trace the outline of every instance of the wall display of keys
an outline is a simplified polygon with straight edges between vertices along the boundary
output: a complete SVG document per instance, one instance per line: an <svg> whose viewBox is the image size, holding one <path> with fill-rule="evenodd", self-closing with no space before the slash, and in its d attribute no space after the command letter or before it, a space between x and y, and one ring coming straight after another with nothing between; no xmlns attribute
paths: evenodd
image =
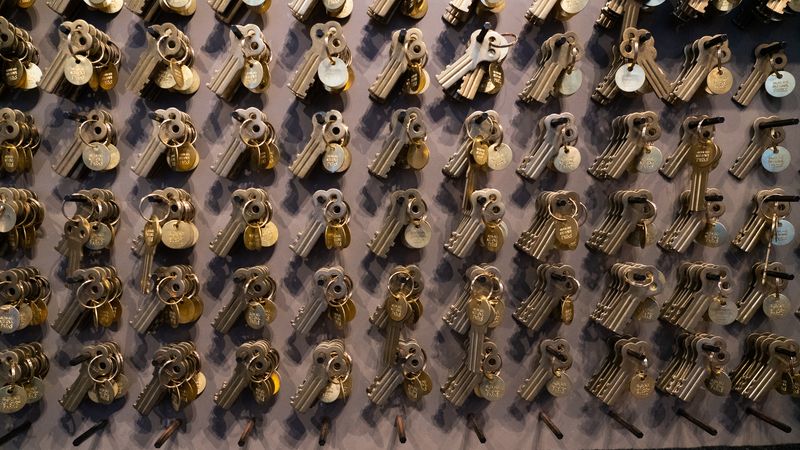
<svg viewBox="0 0 800 450"><path fill-rule="evenodd" d="M19 251L29 252L33 250L37 241L40 228L44 221L46 212L44 205L39 199L37 194L27 189L8 187L0 187L0 254L13 254Z"/></svg>
<svg viewBox="0 0 800 450"><path fill-rule="evenodd" d="M154 352L152 361L153 369L152 379L145 385L133 404L133 408L143 416L149 415L152 410L168 397L171 407L176 411L180 411L199 397L206 388L207 380L201 369L201 363L200 356L193 342L187 341L165 345Z"/></svg>
<svg viewBox="0 0 800 450"><path fill-rule="evenodd" d="M111 112L104 109L97 108L84 113L77 113L65 112L64 117L77 123L74 139L70 145L58 155L52 166L53 171L62 177L83 178L87 172L105 172L114 170L118 167L122 157L117 146L117 133Z"/></svg>
<svg viewBox="0 0 800 450"><path fill-rule="evenodd" d="M210 249L218 256L226 258L240 237L247 250L255 251L274 246L278 239L278 229L273 219L273 207L269 195L264 189L256 188L234 190L231 199L232 208L229 222L217 234L209 245Z"/></svg>
<svg viewBox="0 0 800 450"><path fill-rule="evenodd" d="M420 95L424 93L430 84L430 76L425 69L428 59L427 47L423 39L422 31L416 28L398 30L393 33L389 49L389 59L374 82L369 89L369 94L371 99L378 102L386 102L389 96L394 92L400 91L406 94L415 95Z"/></svg>
<svg viewBox="0 0 800 450"><path fill-rule="evenodd" d="M66 219L61 239L56 246L56 250L64 256L66 260L65 274L70 277L79 269L85 256L90 252L95 253L112 249L120 220L120 207L115 198L114 193L106 189L91 189L76 192L65 197L62 206L62 213ZM67 204L74 204L75 208L72 214L67 213Z"/></svg>
<svg viewBox="0 0 800 450"><path fill-rule="evenodd" d="M442 19L451 26L459 26L469 21L473 15L482 16L489 14L498 14L505 8L506 0L450 0L443 14Z"/></svg>
<svg viewBox="0 0 800 450"><path fill-rule="evenodd" d="M187 172L196 169L200 160L199 154L194 145L196 141L198 134L191 117L186 113L175 108L168 108L155 110L150 116L154 126L149 140L138 155L138 159L131 169L136 175L143 177L150 176L158 166L159 158L163 156L169 169L176 172Z"/></svg>
<svg viewBox="0 0 800 450"><path fill-rule="evenodd" d="M93 329L107 329L120 322L122 314L122 306L123 282L113 266L99 266L75 270L68 279L72 291L70 296L51 325L54 331L65 338L90 318Z"/></svg>

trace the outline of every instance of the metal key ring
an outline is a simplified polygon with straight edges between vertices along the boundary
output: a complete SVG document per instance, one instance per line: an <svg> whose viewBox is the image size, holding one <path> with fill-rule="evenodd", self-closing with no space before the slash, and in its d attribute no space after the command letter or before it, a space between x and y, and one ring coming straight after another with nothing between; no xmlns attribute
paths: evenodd
<svg viewBox="0 0 800 450"><path fill-rule="evenodd" d="M263 139L259 142L249 142L242 140L247 146L254 147L259 147L267 143L270 134L266 130L263 134ZM245 128L249 123L256 122L256 119L249 118L241 123L240 128L240 139L241 137L241 130ZM266 129L269 130L269 125L265 124Z"/></svg>
<svg viewBox="0 0 800 450"><path fill-rule="evenodd" d="M393 273L390 277L388 282L389 288L389 293L394 297L401 297L406 298L412 294L414 289L415 284L413 278L408 271L399 271ZM405 277L399 284L400 287L408 287L408 293L401 290L397 291L392 289L394 277Z"/></svg>
<svg viewBox="0 0 800 450"><path fill-rule="evenodd" d="M577 203L573 198L568 198L568 200L573 206L573 211L569 217L575 218L578 213L579 209L578 201ZM562 222L568 220L565 218L560 218L555 215L552 210L552 203L548 203L547 208L547 213L555 220Z"/></svg>
<svg viewBox="0 0 800 450"><path fill-rule="evenodd" d="M638 40L634 40L634 44L633 49L634 53L628 68L628 71L631 72L633 71L636 64L638 60L640 50L639 48L639 44Z"/></svg>
<svg viewBox="0 0 800 450"><path fill-rule="evenodd" d="M161 279L156 285L155 293L158 300L168 306L172 305L176 305L182 301L186 297L173 297L171 296L166 299L162 296L161 291L162 286L165 282L170 281L177 280L179 277L170 275Z"/></svg>
<svg viewBox="0 0 800 450"><path fill-rule="evenodd" d="M95 209L94 203L90 197L84 194L80 193L76 193L69 196L65 196L61 204L61 212L63 216L67 219L71 221L75 220L74 216L72 217L68 216L65 210L65 206L68 202L73 203L88 203L92 204L92 213ZM80 200L76 197L83 198Z"/></svg>
<svg viewBox="0 0 800 450"><path fill-rule="evenodd" d="M168 124L169 120L160 122L159 127L159 133L157 133L160 142L164 145L171 148L178 148L188 143L189 137L189 127L184 124L186 131L183 135L183 140L177 143L173 143L165 142L161 137L160 129Z"/></svg>
<svg viewBox="0 0 800 450"><path fill-rule="evenodd" d="M515 45L518 41L518 37L516 34L512 33L498 33L503 37L509 37L513 38L513 41L509 42L506 44L500 44L502 45L495 44L490 41L490 46L498 49L509 48Z"/></svg>
<svg viewBox="0 0 800 450"><path fill-rule="evenodd" d="M87 285L93 283L95 280L86 280L79 285L75 292L75 297L78 301L80 305L84 308L91 310L95 310L107 302L108 300L107 291L105 298L92 298L89 300L95 304L91 305L88 303L80 300L82 290L86 289Z"/></svg>
<svg viewBox="0 0 800 450"><path fill-rule="evenodd" d="M490 133L495 130L496 121L494 119L491 115L485 112L481 115L485 114L486 115L486 119L484 119L484 121L488 120L490 123L492 127L489 131ZM466 134L469 139L474 141L478 139L478 137L474 136L472 136L470 132L470 128L471 127L466 124L465 123L466 133ZM479 126L482 124L478 124Z"/></svg>
<svg viewBox="0 0 800 450"><path fill-rule="evenodd" d="M106 376L105 379L97 378L92 374L90 370L87 370L87 374L93 382L97 384L101 384L114 378L119 372L119 368L115 368L117 369L109 372L109 375ZM96 361L104 355L96 355L90 359L88 364L89 366L93 365ZM113 360L110 357L109 360ZM111 372L117 372L112 374Z"/></svg>
<svg viewBox="0 0 800 450"><path fill-rule="evenodd" d="M160 203L167 204L171 203L168 198L160 194L155 194L151 193L142 198L139 203L139 208L138 208L140 216L146 221L152 220L152 216L149 218L144 215L144 208L143 206L145 201L149 201L152 203L157 201ZM165 216L162 218L157 218L159 223L166 221L170 214L170 210L171 209L167 208Z"/></svg>
<svg viewBox="0 0 800 450"><path fill-rule="evenodd" d="M245 221L246 224L256 226L260 228L270 222L272 213L272 209L268 202L264 201L265 208L265 212L264 217L251 222L249 221ZM256 199L248 199L242 207L243 214L245 210L247 210L248 206L256 202Z"/></svg>
<svg viewBox="0 0 800 450"><path fill-rule="evenodd" d="M335 31L332 27L325 36L324 41L326 52L327 57L329 61L332 65L335 65L334 55L329 52L328 48L328 44L331 37L337 33Z"/></svg>
<svg viewBox="0 0 800 450"><path fill-rule="evenodd" d="M159 56L162 60L169 61L173 61L178 64L182 64L188 59L189 53L188 51L184 51L183 57L179 59L172 57L167 57L164 52L161 48L162 43L171 36L171 30L167 29L164 34L160 36L156 43L156 49ZM183 43L183 39L179 39L182 43Z"/></svg>

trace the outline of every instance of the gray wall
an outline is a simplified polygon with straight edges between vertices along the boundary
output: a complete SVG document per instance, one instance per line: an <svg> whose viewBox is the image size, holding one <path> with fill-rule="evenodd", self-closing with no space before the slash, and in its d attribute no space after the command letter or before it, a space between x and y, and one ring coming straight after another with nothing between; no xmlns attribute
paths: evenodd
<svg viewBox="0 0 800 450"><path fill-rule="evenodd" d="M680 120L691 112L725 115L717 140L724 154L708 185L723 189L728 210L722 220L734 234L750 214L750 197L759 189L779 185L795 193L799 157L786 172L773 177L757 169L741 184L725 172L737 153L748 143L753 119L766 115L798 116L798 95L777 102L760 93L749 108L740 111L727 96L698 96L692 104L666 108L654 95L622 100L600 109L588 99L594 85L605 74L617 32L597 32L591 27L603 2L596 0L569 23L549 23L540 28L526 26L522 14L529 1L513 0L497 19L497 30L520 35L505 64L507 83L499 95L460 105L445 97L435 82L422 98L402 98L382 106L369 101L366 91L387 58L391 30L418 25L423 31L431 55L427 70L433 75L460 54L471 31L482 22L475 19L460 30L445 25L440 18L445 0L432 0L429 14L417 24L399 17L388 27L367 22L366 0L360 0L343 30L354 55L357 79L351 91L340 97L323 97L308 105L296 101L285 86L309 43L307 27L292 18L284 0L276 0L265 17L245 17L263 26L275 57L271 66L273 82L266 96L248 96L233 106L220 101L204 87L193 97L166 95L151 103L124 92L123 83L146 47L143 21L126 10L112 19L82 12L124 48L122 81L107 100L82 99L79 105L46 93L31 92L5 98L4 102L32 113L45 139L34 161L34 174L5 182L34 189L49 207L42 238L32 258L7 261L4 265L33 264L51 277L55 290L51 304L51 319L69 297L61 276L61 257L52 249L61 231L60 198L83 187L111 187L123 205L121 230L111 260L126 281L124 325L104 333L83 332L64 340L46 327L3 338L4 344L41 339L52 361L45 401L1 422L4 430L26 417L36 421L35 431L14 443L45 448L63 444L97 420L111 416L112 426L90 444L99 448L151 446L167 418L182 417L189 424L168 446L186 448L233 448L247 416L255 415L264 421L253 437L274 448L316 448L319 420L325 413L334 417L330 446L341 448L389 448L397 446L392 423L400 407L371 408L364 390L376 372L382 337L370 329L368 317L381 300L387 275L395 264L419 264L426 275L425 314L413 333L429 354L428 369L438 387L419 405L406 407L410 448L478 447L476 438L466 430L464 416L475 411L484 423L490 449L536 445L546 448L698 446L702 445L786 443L799 440L744 414L745 402L702 394L686 407L720 429L714 439L674 414L678 401L658 395L623 406L623 415L633 418L646 435L639 441L610 420L582 386L606 354L605 332L587 321L604 285L606 271L616 260L657 264L668 276L667 294L673 289L677 264L690 259L730 265L737 274L735 294L745 291L749 266L764 257L764 247L751 254L694 246L686 256L665 255L654 246L643 251L627 246L617 258L592 255L583 247L551 258L574 265L584 286L576 303L576 321L568 327L552 324L536 334L521 330L509 314L528 293L535 263L511 246L533 216L533 199L540 190L570 189L579 192L591 212L581 231L584 240L601 220L609 192L639 186L653 190L659 210L656 226L661 231L673 220L678 194L689 185L685 174L671 183L656 175L628 175L618 182L598 183L581 169L570 176L547 176L537 184L525 183L512 172L533 141L531 132L540 116L565 110L577 115L584 169L606 145L614 116L649 109L660 112L664 133L658 144L668 155L677 144ZM127 249L143 224L136 210L139 198L157 188L177 185L190 191L199 207L200 242L192 252L158 251L155 264L192 263L202 282L205 314L194 326L140 337L127 324L142 297L135 288L138 260ZM477 252L464 261L451 258L441 245L458 221L462 183L443 178L440 169L456 146L463 119L472 110L497 109L515 154L513 166L488 176L488 185L500 189L505 196L510 236L498 256ZM488 261L499 266L509 286L507 318L492 336L502 349L508 390L502 400L492 404L472 399L459 410L444 401L437 389L462 357L460 339L444 328L441 317L462 284L466 267ZM293 338L289 321L306 300L313 271L332 262L342 264L355 280L358 315L347 332L348 348L354 360L354 392L346 404L328 405L306 415L295 415L287 400L305 375L310 351L326 334ZM228 337L215 334L209 325L217 310L231 297L233 269L267 263L280 286L277 319L265 334L281 352L283 384L277 403L267 408L256 406L247 393L230 413L214 408L212 395L232 373L236 345L262 334L237 328ZM677 26L666 5L640 18L640 26L654 32L660 62L672 78L680 71L684 45L705 34L729 32L734 58L730 66L738 81L750 71L755 44L777 40L789 41L790 70L797 74L799 56L797 18L772 26L755 26L743 33L735 28L728 17ZM61 119L61 111L88 108L96 103L112 110L118 127L123 160L117 173L96 175L80 181L59 178L50 168L50 161L72 140L74 124ZM166 407L142 418L130 405L151 376L150 357L161 344L184 339L196 341L208 380L206 393L177 415ZM86 343L109 338L121 343L127 358L126 370L133 383L127 400L102 409L85 403L76 414L65 414L57 401L78 373L66 363ZM231 182L220 179L208 169L233 132L229 113L236 107L262 106L278 131L283 163L273 172ZM136 178L129 169L151 132L147 111L168 105L186 109L202 132L197 144L203 160L192 175L160 174L150 179ZM533 56L546 37L563 30L575 30L586 47L584 86L576 95L544 106L525 106L515 100L535 68ZM241 186L265 186L273 199L281 235L277 246L254 255L239 247L227 261L213 257L206 244L228 220L230 192ZM437 235L422 253L393 248L387 261L371 257L364 245L381 222L390 190L417 186L426 196ZM428 121L431 162L422 173L395 171L387 182L368 176L366 165L380 147L392 109L421 105ZM351 129L353 162L348 174L338 177L317 173L308 180L295 180L286 168L308 137L312 113L332 108L340 109ZM288 248L295 232L306 223L311 192L339 186L352 206L353 244L337 256L318 247L307 261L299 261ZM514 393L531 368L535 346L543 338L561 335L573 344L575 363L569 373L576 385L573 394L557 401L545 398L526 405ZM230 46L227 27L215 20L207 4L200 4L194 18L180 23L194 44L197 68L205 83ZM45 68L57 52L59 18L40 0L31 11L14 13L13 21L32 32ZM709 331L726 337L732 356L731 370L741 357L743 338L753 331L772 331L799 338L795 316L771 323L759 314L747 327L709 325ZM653 343L661 370L669 356L676 331L657 322L639 327L634 334ZM761 408L797 428L800 418L792 399L772 393ZM559 442L535 420L538 410L546 411L567 435ZM774 257L797 271L795 244L775 250ZM787 147L793 149L800 140L799 126L788 130Z"/></svg>

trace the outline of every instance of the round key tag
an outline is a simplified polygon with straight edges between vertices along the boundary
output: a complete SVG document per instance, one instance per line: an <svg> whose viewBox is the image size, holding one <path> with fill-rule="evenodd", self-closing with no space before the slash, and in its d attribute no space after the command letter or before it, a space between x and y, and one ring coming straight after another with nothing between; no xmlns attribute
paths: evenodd
<svg viewBox="0 0 800 450"><path fill-rule="evenodd" d="M93 171L104 171L111 161L111 154L107 147L102 142L93 142L90 146L85 146L82 155L82 161L87 168Z"/></svg>
<svg viewBox="0 0 800 450"><path fill-rule="evenodd" d="M8 233L14 229L16 225L17 215L13 208L9 204L5 204L3 208L0 211L0 232L4 233Z"/></svg>
<svg viewBox="0 0 800 450"><path fill-rule="evenodd" d="M33 316L33 312L30 305L26 303L20 303L18 307L19 313L19 329L25 328L31 324Z"/></svg>
<svg viewBox="0 0 800 450"><path fill-rule="evenodd" d="M631 378L629 386L630 392L634 397L641 399L649 397L654 392L655 384L655 379L642 371L641 373L635 375Z"/></svg>
<svg viewBox="0 0 800 450"><path fill-rule="evenodd" d="M198 395L202 394L207 386L207 380L205 376L202 372L197 372L192 379L193 382L196 387L197 396Z"/></svg>
<svg viewBox="0 0 800 450"><path fill-rule="evenodd" d="M657 147L651 145L644 148L640 156L635 169L640 173L650 174L651 173L655 173L662 165L664 160L662 151Z"/></svg>
<svg viewBox="0 0 800 450"><path fill-rule="evenodd" d="M421 221L417 223L411 223L405 227L403 237L405 246L414 249L421 249L425 247L429 244L432 237L432 226L426 221Z"/></svg>
<svg viewBox="0 0 800 450"><path fill-rule="evenodd" d="M430 151L426 144L423 142L410 145L406 154L406 161L409 167L414 170L421 170L426 167L429 160Z"/></svg>
<svg viewBox="0 0 800 450"><path fill-rule="evenodd" d="M780 71L771 74L767 79L765 83L765 89L770 96L777 98L782 98L788 96L795 90L796 83L795 77L790 72L784 71Z"/></svg>
<svg viewBox="0 0 800 450"><path fill-rule="evenodd" d="M5 62L5 67L3 72L5 83L10 86L16 88L24 86L26 74L23 62L19 59L11 59Z"/></svg>
<svg viewBox="0 0 800 450"><path fill-rule="evenodd" d="M9 414L15 413L21 410L27 403L27 397L26 390L21 386L14 384L0 387L0 413Z"/></svg>
<svg viewBox="0 0 800 450"><path fill-rule="evenodd" d="M104 170L112 170L118 167L121 157L119 150L114 144L109 143L105 144L109 151L110 156L108 165Z"/></svg>
<svg viewBox="0 0 800 450"><path fill-rule="evenodd" d="M326 149L322 159L322 165L325 170L331 173L337 173L345 163L345 150L340 144L329 144Z"/></svg>
<svg viewBox="0 0 800 450"><path fill-rule="evenodd" d="M787 220L782 219L778 221L774 236L772 238L772 244L775 246L783 246L788 244L792 242L794 238L795 234L795 230L793 224Z"/></svg>
<svg viewBox="0 0 800 450"><path fill-rule="evenodd" d="M25 66L25 78L24 82L21 87L22 89L29 90L38 87L41 80L43 74L41 69L38 65L31 62L27 62Z"/></svg>
<svg viewBox="0 0 800 450"><path fill-rule="evenodd" d="M659 6L665 2L667 0L646 0L644 4L645 8L652 8L654 7Z"/></svg>
<svg viewBox="0 0 800 450"><path fill-rule="evenodd" d="M163 225L161 232L161 242L167 247L173 249L184 249L189 248L194 245L195 235L195 230L191 227L194 225L186 221L170 220Z"/></svg>
<svg viewBox="0 0 800 450"><path fill-rule="evenodd" d="M260 235L261 239L261 247L270 247L274 246L277 242L279 234L278 228L274 222L270 221L265 224L261 229Z"/></svg>
<svg viewBox="0 0 800 450"><path fill-rule="evenodd" d="M615 81L620 90L630 93L637 91L644 85L646 78L644 70L640 65L636 64L631 65L629 64L625 64L616 71L615 76Z"/></svg>
<svg viewBox="0 0 800 450"><path fill-rule="evenodd" d="M101 250L109 247L113 239L113 232L109 225L102 222L91 222L91 230L90 237L84 245L87 248L91 250Z"/></svg>
<svg viewBox="0 0 800 450"><path fill-rule="evenodd" d="M0 333L7 334L17 331L20 325L20 313L18 309L11 305L3 305L0 309Z"/></svg>
<svg viewBox="0 0 800 450"><path fill-rule="evenodd" d="M176 81L170 68L167 66L158 73L155 78L155 83L159 88L167 90L176 87Z"/></svg>
<svg viewBox="0 0 800 450"><path fill-rule="evenodd" d="M639 303L634 313L634 318L641 322L651 322L657 320L660 313L660 307L656 300L652 297L647 297Z"/></svg>
<svg viewBox="0 0 800 450"><path fill-rule="evenodd" d="M777 319L785 317L790 313L791 303L787 296L781 293L776 294L772 294L765 298L762 304L762 308L766 316L772 319Z"/></svg>
<svg viewBox="0 0 800 450"><path fill-rule="evenodd" d="M723 223L716 220L713 220L707 224L702 233L697 236L695 240L697 243L710 248L717 248L729 242L730 238L729 233L726 227Z"/></svg>
<svg viewBox="0 0 800 450"><path fill-rule="evenodd" d="M554 376L547 382L546 387L548 393L555 397L562 397L569 393L572 386L572 382L566 373L562 372Z"/></svg>
<svg viewBox="0 0 800 450"><path fill-rule="evenodd" d="M721 95L730 91L733 86L733 76L730 70L724 67L719 67L711 70L706 79L709 92L716 95Z"/></svg>
<svg viewBox="0 0 800 450"><path fill-rule="evenodd" d="M347 66L343 60L338 57L334 57L332 58L324 58L319 64L317 73L319 80L331 90L339 90L344 88L348 84L349 76Z"/></svg>
<svg viewBox="0 0 800 450"><path fill-rule="evenodd" d="M737 306L732 302L719 299L712 301L708 308L707 312L710 320L714 323L718 325L724 326L732 324L737 318L739 311Z"/></svg>
<svg viewBox="0 0 800 450"><path fill-rule="evenodd" d="M248 59L245 64L241 74L241 83L248 89L257 89L260 85L265 75L264 67L258 60L252 59Z"/></svg>
<svg viewBox="0 0 800 450"><path fill-rule="evenodd" d="M583 75L581 70L574 68L569 72L565 72L561 77L558 89L559 94L563 96L570 96L576 93L582 85Z"/></svg>
<svg viewBox="0 0 800 450"><path fill-rule="evenodd" d="M741 3L741 0L714 0L714 8L723 13L726 13L731 11Z"/></svg>
<svg viewBox="0 0 800 450"><path fill-rule="evenodd" d="M106 5L103 11L109 14L116 14L121 10L124 5L124 0L109 0Z"/></svg>
<svg viewBox="0 0 800 450"><path fill-rule="evenodd" d="M341 393L341 387L339 383L335 382L329 382L325 388L319 396L319 400L324 403L331 403L337 400Z"/></svg>
<svg viewBox="0 0 800 450"><path fill-rule="evenodd" d="M719 396L728 396L732 387L732 382L729 376L723 370L719 370L712 373L705 381L705 385L708 391L713 394Z"/></svg>
<svg viewBox="0 0 800 450"><path fill-rule="evenodd" d="M577 220L573 217L569 217L557 221L557 225L556 240L559 245L565 249L574 250L577 246L579 240L580 228Z"/></svg>
<svg viewBox="0 0 800 450"><path fill-rule="evenodd" d="M506 389L505 381L499 376L496 375L491 378L484 378L479 387L480 393L483 398L489 401L496 401L502 398Z"/></svg>
<svg viewBox="0 0 800 450"><path fill-rule="evenodd" d="M94 73L93 65L87 57L80 55L75 55L74 57L68 58L64 63L64 77L72 84L78 86L84 85L88 83L92 77Z"/></svg>
<svg viewBox="0 0 800 450"><path fill-rule="evenodd" d="M569 15L573 15L577 14L583 10L588 4L589 0L561 0L559 6L563 12Z"/></svg>
<svg viewBox="0 0 800 450"><path fill-rule="evenodd" d="M791 161L791 153L785 147L779 146L774 146L764 150L761 157L761 164L764 169L772 173L779 173L788 168Z"/></svg>
<svg viewBox="0 0 800 450"><path fill-rule="evenodd" d="M568 145L560 147L556 155L553 160L553 165L557 172L566 174L574 171L581 165L581 153L576 147Z"/></svg>
<svg viewBox="0 0 800 450"><path fill-rule="evenodd" d="M248 306L245 312L245 321L248 326L253 329L263 329L266 323L266 312L262 304L255 302L251 302Z"/></svg>
<svg viewBox="0 0 800 450"><path fill-rule="evenodd" d="M487 166L492 170L501 170L507 167L511 163L513 155L511 148L505 143L489 146Z"/></svg>
<svg viewBox="0 0 800 450"><path fill-rule="evenodd" d="M98 75L98 83L100 88L106 91L110 91L115 87L118 82L119 78L118 69L114 64L109 64L101 69Z"/></svg>

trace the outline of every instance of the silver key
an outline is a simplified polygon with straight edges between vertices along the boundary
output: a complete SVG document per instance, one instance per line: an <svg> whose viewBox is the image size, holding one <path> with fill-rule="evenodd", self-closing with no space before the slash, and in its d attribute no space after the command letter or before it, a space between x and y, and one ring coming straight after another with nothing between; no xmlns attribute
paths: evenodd
<svg viewBox="0 0 800 450"><path fill-rule="evenodd" d="M317 190L313 196L314 208L311 218L308 224L297 236L294 242L290 245L290 249L296 254L302 258L306 258L309 254L324 232L327 222L325 215L325 210L329 203L343 200L343 194L339 189Z"/></svg>

